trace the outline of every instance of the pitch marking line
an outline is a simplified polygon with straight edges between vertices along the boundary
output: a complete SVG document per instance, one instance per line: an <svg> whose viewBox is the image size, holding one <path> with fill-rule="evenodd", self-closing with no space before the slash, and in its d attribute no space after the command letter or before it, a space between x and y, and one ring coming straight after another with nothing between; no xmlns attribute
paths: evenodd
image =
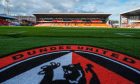
<svg viewBox="0 0 140 84"><path fill-rule="evenodd" d="M26 32L28 31L19 31L21 32L16 32L6 33L9 35L17 34L21 34Z"/></svg>
<svg viewBox="0 0 140 84"><path fill-rule="evenodd" d="M134 33L116 33L114 34L125 36L133 36Z"/></svg>

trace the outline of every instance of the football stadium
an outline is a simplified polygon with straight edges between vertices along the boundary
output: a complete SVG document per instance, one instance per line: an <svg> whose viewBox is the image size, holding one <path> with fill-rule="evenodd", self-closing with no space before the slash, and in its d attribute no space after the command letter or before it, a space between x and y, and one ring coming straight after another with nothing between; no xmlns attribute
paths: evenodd
<svg viewBox="0 0 140 84"><path fill-rule="evenodd" d="M138 9L129 10L126 12L120 12L120 15L118 15L118 22L110 19L110 17L115 13L100 13L94 12L86 13L80 12L76 13L72 12L70 13L66 12L58 13L59 12L53 13L48 12L44 13L38 12L25 15L20 15L0 14L0 78L0 84L140 84L140 8L136 8ZM114 21L121 25L116 27Z"/></svg>

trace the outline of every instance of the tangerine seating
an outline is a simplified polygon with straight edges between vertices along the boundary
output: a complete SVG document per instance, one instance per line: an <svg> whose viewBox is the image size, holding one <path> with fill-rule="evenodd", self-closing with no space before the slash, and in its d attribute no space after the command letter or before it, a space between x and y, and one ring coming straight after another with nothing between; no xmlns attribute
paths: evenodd
<svg viewBox="0 0 140 84"><path fill-rule="evenodd" d="M59 27L109 27L109 25L105 23L60 23L54 22L56 23L39 23L34 26L46 26Z"/></svg>

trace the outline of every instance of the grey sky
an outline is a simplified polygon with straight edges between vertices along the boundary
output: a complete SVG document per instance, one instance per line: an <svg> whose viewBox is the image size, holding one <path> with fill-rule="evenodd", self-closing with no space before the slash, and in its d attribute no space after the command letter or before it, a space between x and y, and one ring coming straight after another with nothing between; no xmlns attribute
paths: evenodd
<svg viewBox="0 0 140 84"><path fill-rule="evenodd" d="M118 19L119 14L125 11L136 8L140 7L140 0L10 0L10 4L11 14L20 15L32 15L34 13L67 13L65 12L69 13L76 12L80 13L87 12L91 13L98 12L100 13L101 12L114 14L111 17L111 19ZM0 0L0 14L3 13L4 13L3 8L5 6L4 4L4 0Z"/></svg>

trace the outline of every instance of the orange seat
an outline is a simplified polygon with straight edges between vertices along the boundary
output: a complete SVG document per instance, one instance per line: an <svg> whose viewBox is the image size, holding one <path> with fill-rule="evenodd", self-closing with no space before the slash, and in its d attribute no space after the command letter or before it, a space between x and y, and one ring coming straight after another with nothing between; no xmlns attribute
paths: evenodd
<svg viewBox="0 0 140 84"><path fill-rule="evenodd" d="M40 23L34 26L48 26L61 27L108 27L110 26L105 23L82 23L84 22L80 23L82 22L76 23L72 23L74 22L70 23L66 22L60 23L54 22L56 23Z"/></svg>

